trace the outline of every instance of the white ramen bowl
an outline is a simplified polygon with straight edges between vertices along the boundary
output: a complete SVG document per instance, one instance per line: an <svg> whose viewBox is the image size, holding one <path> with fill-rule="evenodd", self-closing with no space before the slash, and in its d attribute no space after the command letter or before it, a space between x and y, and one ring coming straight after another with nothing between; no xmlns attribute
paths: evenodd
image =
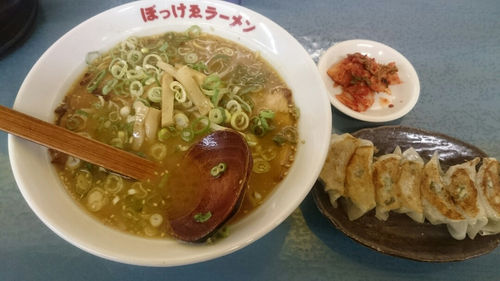
<svg viewBox="0 0 500 281"><path fill-rule="evenodd" d="M163 33L169 31L183 31L192 25L199 25L204 32L218 35L236 42L260 53L279 73L293 91L295 101L301 112L301 117L298 126L301 139L294 164L285 179L260 207L247 216L231 226L231 235L211 245L182 243L173 239L151 239L134 236L106 226L89 215L71 198L61 183L53 166L46 148L10 135L8 140L11 166L20 191L31 208L42 221L57 234L72 244L88 252L107 259L130 264L156 266L173 266L205 261L231 253L255 241L272 230L288 217L300 204L316 180L326 156L331 130L331 111L326 90L315 65L303 47L285 30L267 18L241 6L219 1L150 1L133 2L111 9L89 19L71 30L52 45L41 57L33 67L22 84L14 105L15 109L51 123L55 119L54 110L60 103L71 85L83 71L87 52L98 50L108 50L117 43L132 35L142 36ZM183 18L178 10L176 19L171 13L167 19L165 11L182 4L188 7ZM200 8L201 18L190 18L189 8L192 4Z"/></svg>

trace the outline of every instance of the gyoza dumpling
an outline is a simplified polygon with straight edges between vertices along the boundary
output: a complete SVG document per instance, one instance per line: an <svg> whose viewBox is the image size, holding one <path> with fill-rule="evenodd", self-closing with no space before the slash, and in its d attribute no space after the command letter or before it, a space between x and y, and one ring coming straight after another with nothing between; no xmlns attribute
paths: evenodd
<svg viewBox="0 0 500 281"><path fill-rule="evenodd" d="M320 179L325 183L325 191L329 194L330 200L333 206L337 206L336 200L340 197L344 195L344 185L347 166L354 152L358 146L360 141L348 133L340 135L334 134L331 136L331 140L328 155L326 159L322 170L320 174Z"/></svg>
<svg viewBox="0 0 500 281"><path fill-rule="evenodd" d="M360 217L364 214L372 209L376 206L374 186L372 180L372 166L374 147L370 141L360 139L360 146L356 149L349 162L346 169L345 186L345 202L346 212L350 220L354 220Z"/></svg>
<svg viewBox="0 0 500 281"><path fill-rule="evenodd" d="M421 185L421 189L422 203L424 214L427 220L433 224L447 224L448 230L452 237L458 240L464 239L467 231L467 222L464 216L458 212L449 194L445 188L442 176L442 171L439 162L437 154L435 153L429 162L424 166Z"/></svg>
<svg viewBox="0 0 500 281"><path fill-rule="evenodd" d="M455 165L449 168L445 175L445 188L451 196L454 203L458 210L466 219L468 223L467 230L468 235L472 240L474 238L481 228L485 226L488 220L479 199L478 193L475 182L476 174L476 170L475 168L479 161L479 157L459 165Z"/></svg>
<svg viewBox="0 0 500 281"><path fill-rule="evenodd" d="M398 191L395 185L399 178L400 171L401 151L399 147L397 147L394 153L381 156L373 163L373 182L375 190L376 212L376 218L386 221L389 215L389 211L397 209L400 207Z"/></svg>
<svg viewBox="0 0 500 281"><path fill-rule="evenodd" d="M414 148L410 148L403 152L400 170L400 175L396 185L397 193L399 195L398 200L400 207L397 212L406 214L415 221L419 223L423 223L425 219L422 206L420 187L424 162L420 155L416 152Z"/></svg>
<svg viewBox="0 0 500 281"><path fill-rule="evenodd" d="M476 182L479 193L479 197L488 219L487 224L479 231L483 235L488 235L500 233L500 162L494 158L483 158L483 162L477 174Z"/></svg>

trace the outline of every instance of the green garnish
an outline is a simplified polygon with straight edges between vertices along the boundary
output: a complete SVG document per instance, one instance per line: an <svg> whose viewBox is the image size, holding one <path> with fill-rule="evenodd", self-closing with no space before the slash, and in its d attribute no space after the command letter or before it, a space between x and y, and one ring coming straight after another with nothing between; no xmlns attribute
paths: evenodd
<svg viewBox="0 0 500 281"><path fill-rule="evenodd" d="M166 128L162 128L162 129L158 131L157 136L159 141L164 141L170 137L170 134L168 129Z"/></svg>
<svg viewBox="0 0 500 281"><path fill-rule="evenodd" d="M194 64L188 64L188 66L195 70L200 71L198 72L202 72L207 69L207 68L206 64L200 61Z"/></svg>
<svg viewBox="0 0 500 281"><path fill-rule="evenodd" d="M209 220L210 219L212 215L210 211L206 212L208 213L199 213L195 215L194 214L194 219L196 222L203 223Z"/></svg>
<svg viewBox="0 0 500 281"><path fill-rule="evenodd" d="M184 128L181 133L181 137L185 142L189 142L193 140L194 136L193 130L190 128Z"/></svg>
<svg viewBox="0 0 500 281"><path fill-rule="evenodd" d="M87 86L87 91L90 93L92 93L99 85L102 80L106 74L107 71L105 70L101 70Z"/></svg>
<svg viewBox="0 0 500 281"><path fill-rule="evenodd" d="M204 116L203 116L196 119L191 123L191 126L192 132L196 135L202 134L207 133L210 127L210 121L208 117Z"/></svg>
<svg viewBox="0 0 500 281"><path fill-rule="evenodd" d="M211 169L210 174L214 177L218 177L225 171L227 167L226 163L222 162L221 162L215 166Z"/></svg>
<svg viewBox="0 0 500 281"><path fill-rule="evenodd" d="M162 88L160 87L152 87L154 88L150 88L147 93L147 96L150 101L154 103L160 103L162 99Z"/></svg>
<svg viewBox="0 0 500 281"><path fill-rule="evenodd" d="M275 115L275 114L272 110L266 109L260 111L259 116L260 118L273 119Z"/></svg>
<svg viewBox="0 0 500 281"><path fill-rule="evenodd" d="M216 74L211 74L205 78L201 86L201 88L208 90L214 90L220 87L221 83L221 81L220 77Z"/></svg>
<svg viewBox="0 0 500 281"><path fill-rule="evenodd" d="M260 111L258 116L254 116L251 121L250 129L255 135L260 137L264 136L267 132L274 129L275 128L268 123L273 119L274 119L275 113L271 110L266 109Z"/></svg>
<svg viewBox="0 0 500 281"><path fill-rule="evenodd" d="M273 141L277 144L281 146L285 143L296 144L298 141L298 135L297 128L296 128L292 126L285 126L279 133L273 137Z"/></svg>
<svg viewBox="0 0 500 281"><path fill-rule="evenodd" d="M75 112L75 114L82 115L80 116L88 117L89 114L87 114L89 113L81 109L77 109Z"/></svg>
<svg viewBox="0 0 500 281"><path fill-rule="evenodd" d="M223 123L226 118L226 114L224 109L220 107L218 107L210 110L209 114L209 118L210 122L212 122L216 124L220 124Z"/></svg>

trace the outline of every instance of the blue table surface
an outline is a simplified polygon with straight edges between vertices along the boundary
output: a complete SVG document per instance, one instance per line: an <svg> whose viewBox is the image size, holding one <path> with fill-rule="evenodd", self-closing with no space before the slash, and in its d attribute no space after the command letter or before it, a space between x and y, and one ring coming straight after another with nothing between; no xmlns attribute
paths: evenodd
<svg viewBox="0 0 500 281"><path fill-rule="evenodd" d="M419 102L409 114L390 124L400 124L439 132L450 135L477 146L493 157L500 158L500 0L423 0L419 1L399 0L338 0L332 1L310 0L243 0L242 5L268 17L289 31L306 49L316 61L323 51L335 42L351 39L368 39L382 42L398 50L411 61L420 77L421 93ZM170 268L154 268L126 265L98 258L71 245L49 230L31 211L19 192L10 169L7 147L7 134L0 133L0 280L337 280L500 280L500 248L480 257L461 262L445 263L424 263L383 255L356 243L331 226L319 212L310 195L289 218L273 231L256 242L238 252L214 260L193 265ZM65 33L89 17L125 2L124 0L39 0L39 11L30 36L15 48L0 58L0 104L11 106L26 74L46 49ZM336 132L350 132L373 125L351 119L333 110L333 127Z"/></svg>

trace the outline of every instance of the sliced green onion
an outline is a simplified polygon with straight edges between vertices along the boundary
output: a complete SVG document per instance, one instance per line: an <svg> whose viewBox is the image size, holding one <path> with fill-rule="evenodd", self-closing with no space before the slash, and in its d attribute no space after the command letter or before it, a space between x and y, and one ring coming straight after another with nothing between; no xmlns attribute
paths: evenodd
<svg viewBox="0 0 500 281"><path fill-rule="evenodd" d="M211 57L207 63L207 69L209 73L222 73L227 66L231 59L231 57L224 54L217 54L212 57Z"/></svg>
<svg viewBox="0 0 500 281"><path fill-rule="evenodd" d="M272 110L266 109L259 111L259 117L269 119L273 119L275 115L275 114Z"/></svg>
<svg viewBox="0 0 500 281"><path fill-rule="evenodd" d="M216 48L215 52L220 53L222 53L229 56L233 56L234 54L234 50L228 47L221 47L217 49Z"/></svg>
<svg viewBox="0 0 500 281"><path fill-rule="evenodd" d="M190 67L195 70L200 71L198 72L202 72L207 69L207 68L206 64L200 61L198 62L197 63L188 65Z"/></svg>
<svg viewBox="0 0 500 281"><path fill-rule="evenodd" d="M287 142L292 144L296 144L298 141L298 135L297 128L292 126L286 126L275 136L273 137L273 141L279 145L281 145Z"/></svg>
<svg viewBox="0 0 500 281"><path fill-rule="evenodd" d="M195 63L198 59L198 55L195 53L189 53L184 56L184 61L189 64Z"/></svg>
<svg viewBox="0 0 500 281"><path fill-rule="evenodd" d="M168 178L168 174L166 174L162 176L159 182L158 186L161 188L165 187L166 183L167 185Z"/></svg>
<svg viewBox="0 0 500 281"><path fill-rule="evenodd" d="M85 117L88 117L89 113L86 111L82 109L77 109L75 112L75 114L81 115Z"/></svg>
<svg viewBox="0 0 500 281"><path fill-rule="evenodd" d="M225 171L227 167L226 163L222 162L221 162L215 166L211 169L210 173L212 176L217 178L217 177L221 176L221 174Z"/></svg>
<svg viewBox="0 0 500 281"><path fill-rule="evenodd" d="M262 119L257 117L253 117L250 122L251 124L250 129L253 134L259 137L260 137L264 136L267 132L267 131L262 124Z"/></svg>
<svg viewBox="0 0 500 281"><path fill-rule="evenodd" d="M148 90L147 95L148 99L152 102L157 103L161 102L162 98L162 88L160 87L153 87Z"/></svg>
<svg viewBox="0 0 500 281"><path fill-rule="evenodd" d="M265 109L267 110L262 110L259 112L259 116L256 116L252 118L251 123L251 131L256 135L261 137L271 130L275 128L269 124L268 120L272 120L273 119L275 114L272 110L269 110Z"/></svg>
<svg viewBox="0 0 500 281"><path fill-rule="evenodd" d="M200 36L201 34L201 28L199 26L195 25L192 25L186 32L188 37L189 36L191 38L195 38Z"/></svg>
<svg viewBox="0 0 500 281"><path fill-rule="evenodd" d="M143 84L148 86L156 82L157 82L157 80L155 76L150 76L149 77L147 73L146 76L142 81Z"/></svg>
<svg viewBox="0 0 500 281"><path fill-rule="evenodd" d="M263 129L267 131L271 128L270 127L268 123L266 118L258 118L260 119L260 123Z"/></svg>
<svg viewBox="0 0 500 281"><path fill-rule="evenodd" d="M225 171L227 167L226 163L222 162L217 165L217 166L219 170L219 171L223 172Z"/></svg>
<svg viewBox="0 0 500 281"><path fill-rule="evenodd" d="M217 166L215 166L211 169L210 174L214 177L218 177L219 175L219 170Z"/></svg>
<svg viewBox="0 0 500 281"><path fill-rule="evenodd" d="M205 78L201 86L201 88L209 90L213 90L219 88L221 84L221 80L219 76L215 74L211 74Z"/></svg>
<svg viewBox="0 0 500 281"><path fill-rule="evenodd" d="M210 211L206 213L199 213L195 215L193 217L196 222L203 223L207 221L211 218L212 215Z"/></svg>
<svg viewBox="0 0 500 281"><path fill-rule="evenodd" d="M258 144L258 140L256 136L250 133L246 133L248 134L245 134L245 138L247 142L248 145L252 147L256 146Z"/></svg>
<svg viewBox="0 0 500 281"><path fill-rule="evenodd" d="M85 195L92 185L93 179L93 177L89 170L84 169L80 169L76 174L76 180L75 189L77 193L81 196Z"/></svg>
<svg viewBox="0 0 500 281"><path fill-rule="evenodd" d="M224 109L225 113L225 118L224 122L230 122L232 114L226 109Z"/></svg>
<svg viewBox="0 0 500 281"><path fill-rule="evenodd" d="M165 128L163 128L158 131L157 136L159 141L163 141L167 140L170 136L170 134L169 129Z"/></svg>
<svg viewBox="0 0 500 281"><path fill-rule="evenodd" d="M229 100L226 105L226 109L232 114L234 114L236 112L241 111L241 105L235 100Z"/></svg>
<svg viewBox="0 0 500 281"><path fill-rule="evenodd" d="M283 128L281 133L282 133L289 142L293 143L297 143L298 139L298 135L297 128L293 126L287 126Z"/></svg>
<svg viewBox="0 0 500 281"><path fill-rule="evenodd" d="M162 61L161 57L158 55L154 54L150 54L144 57L144 58L142 67L145 69L155 69L156 71L157 67L156 66L159 61Z"/></svg>
<svg viewBox="0 0 500 281"><path fill-rule="evenodd" d="M127 70L128 70L128 66L126 61L120 58L116 58L114 59L113 59L108 68L108 69L113 77L118 79L122 79L125 75Z"/></svg>
<svg viewBox="0 0 500 281"><path fill-rule="evenodd" d="M126 41L121 42L121 49L124 50L135 50L138 42L138 38L133 36L130 37L125 40Z"/></svg>
<svg viewBox="0 0 500 281"><path fill-rule="evenodd" d="M132 96L137 98L138 97L142 96L144 90L143 87L142 83L140 81L134 80L131 84L130 82L129 91Z"/></svg>
<svg viewBox="0 0 500 281"><path fill-rule="evenodd" d="M113 93L120 96L127 97L129 96L129 90L130 83L128 83L125 81L119 81L113 88ZM127 89L129 89L128 90L124 90Z"/></svg>
<svg viewBox="0 0 500 281"><path fill-rule="evenodd" d="M258 145L257 150L259 154L264 160L269 161L273 160L277 156L277 152L274 146L270 146L264 150L259 146Z"/></svg>
<svg viewBox="0 0 500 281"><path fill-rule="evenodd" d="M249 123L249 119L248 115L244 112L243 111L240 111L233 113L231 117L231 126L235 129L239 131L243 131L244 130L248 127Z"/></svg>
<svg viewBox="0 0 500 281"><path fill-rule="evenodd" d="M128 106L122 106L124 107L120 108L119 112L122 117L126 117L130 115L130 107Z"/></svg>
<svg viewBox="0 0 500 281"><path fill-rule="evenodd" d="M93 107L97 109L101 109L105 104L104 98L102 96L98 96L99 100L99 101L93 104Z"/></svg>
<svg viewBox="0 0 500 281"><path fill-rule="evenodd" d="M140 66L136 66L136 68L127 70L126 75L127 79L134 80L138 80L142 79L146 77L146 75L144 71Z"/></svg>
<svg viewBox="0 0 500 281"><path fill-rule="evenodd" d="M179 82L178 81L174 81L170 83L170 88L174 93L175 100L180 103L182 103L186 102L187 96L184 86Z"/></svg>
<svg viewBox="0 0 500 281"><path fill-rule="evenodd" d="M118 81L116 78L113 78L113 79L106 81L102 89L102 93L103 95L107 95L111 90L113 90Z"/></svg>
<svg viewBox="0 0 500 281"><path fill-rule="evenodd" d="M100 57L100 53L97 51L94 51L87 53L85 60L86 64L89 65L93 63L94 61Z"/></svg>
<svg viewBox="0 0 500 281"><path fill-rule="evenodd" d="M109 192L113 193L117 193L118 192L122 189L124 185L122 177L115 174L109 174L106 178L104 185L104 189Z"/></svg>
<svg viewBox="0 0 500 281"><path fill-rule="evenodd" d="M147 99L141 98L140 97L136 99L138 101L142 103L146 106L149 107L151 106Z"/></svg>
<svg viewBox="0 0 500 281"><path fill-rule="evenodd" d="M210 119L205 116L203 116L196 119L192 122L191 127L193 131L194 134L197 135L205 133L209 130L210 126Z"/></svg>
<svg viewBox="0 0 500 281"><path fill-rule="evenodd" d="M261 158L254 158L253 163L252 171L256 173L265 173L269 171L271 167L270 163L267 161Z"/></svg>
<svg viewBox="0 0 500 281"><path fill-rule="evenodd" d="M214 94L211 97L211 101L214 106L218 106L218 104L221 99L222 95L220 93L219 89L215 89L217 90L214 90Z"/></svg>
<svg viewBox="0 0 500 281"><path fill-rule="evenodd" d="M176 126L176 127L181 129L185 128L189 126L189 120L187 116L184 113L180 112L175 114L174 115L174 119Z"/></svg>
<svg viewBox="0 0 500 281"><path fill-rule="evenodd" d="M167 49L169 45L168 42L164 42L160 47L158 50L161 52L165 52Z"/></svg>
<svg viewBox="0 0 500 281"><path fill-rule="evenodd" d="M95 212L99 211L106 203L105 196L105 191L100 188L93 188L87 193L87 197L86 203L87 207L90 211Z"/></svg>
<svg viewBox="0 0 500 281"><path fill-rule="evenodd" d="M161 143L156 143L151 146L150 151L151 156L156 160L160 161L164 159L165 158L167 153L167 149L165 145Z"/></svg>
<svg viewBox="0 0 500 281"><path fill-rule="evenodd" d="M143 58L143 54L139 51L135 50L131 50L127 55L127 62L133 66L138 64L141 60Z"/></svg>
<svg viewBox="0 0 500 281"><path fill-rule="evenodd" d="M236 95L235 94L234 99L239 103L241 108L251 114L253 105L248 104L247 102L240 97Z"/></svg>
<svg viewBox="0 0 500 281"><path fill-rule="evenodd" d="M211 97L212 98L216 93L217 92L218 92L218 89L213 90L209 90L201 88L201 91L206 95ZM218 93L216 94L218 95Z"/></svg>
<svg viewBox="0 0 500 281"><path fill-rule="evenodd" d="M209 118L210 122L217 124L219 124L223 123L226 117L225 114L225 109L221 108L222 107L218 107L210 110L209 114Z"/></svg>
<svg viewBox="0 0 500 281"><path fill-rule="evenodd" d="M193 130L190 128L184 128L181 132L181 139L187 142L189 142L193 140L194 136Z"/></svg>
<svg viewBox="0 0 500 281"><path fill-rule="evenodd" d="M259 84L256 84L252 85L242 89L241 92L241 94L254 93L258 92L262 90L263 86Z"/></svg>
<svg viewBox="0 0 500 281"><path fill-rule="evenodd" d="M223 227L217 231L217 236L224 238L228 237L230 233L229 230L230 229L226 226Z"/></svg>
<svg viewBox="0 0 500 281"><path fill-rule="evenodd" d="M66 128L72 131L78 131L83 129L86 125L87 118L88 117L77 114L72 114L74 115L70 115L66 120L66 125L65 123Z"/></svg>
<svg viewBox="0 0 500 281"><path fill-rule="evenodd" d="M154 227L159 227L163 222L163 218L161 214L156 213L152 215L151 215L149 219L150 224Z"/></svg>
<svg viewBox="0 0 500 281"><path fill-rule="evenodd" d="M287 142L287 141L283 136L278 134L273 137L273 141L280 146Z"/></svg>
<svg viewBox="0 0 500 281"><path fill-rule="evenodd" d="M90 93L92 93L98 86L104 77L106 73L106 70L101 70L87 86L87 91Z"/></svg>
<svg viewBox="0 0 500 281"><path fill-rule="evenodd" d="M68 159L66 160L65 167L70 169L73 170L79 167L82 161L78 158L72 156L68 156Z"/></svg>
<svg viewBox="0 0 500 281"><path fill-rule="evenodd" d="M113 111L108 114L108 117L111 122L115 122L120 120L120 115L118 111Z"/></svg>
<svg viewBox="0 0 500 281"><path fill-rule="evenodd" d="M193 52L194 50L194 48L190 46L185 46L177 48L177 51L178 55L183 56L187 55L188 54Z"/></svg>

